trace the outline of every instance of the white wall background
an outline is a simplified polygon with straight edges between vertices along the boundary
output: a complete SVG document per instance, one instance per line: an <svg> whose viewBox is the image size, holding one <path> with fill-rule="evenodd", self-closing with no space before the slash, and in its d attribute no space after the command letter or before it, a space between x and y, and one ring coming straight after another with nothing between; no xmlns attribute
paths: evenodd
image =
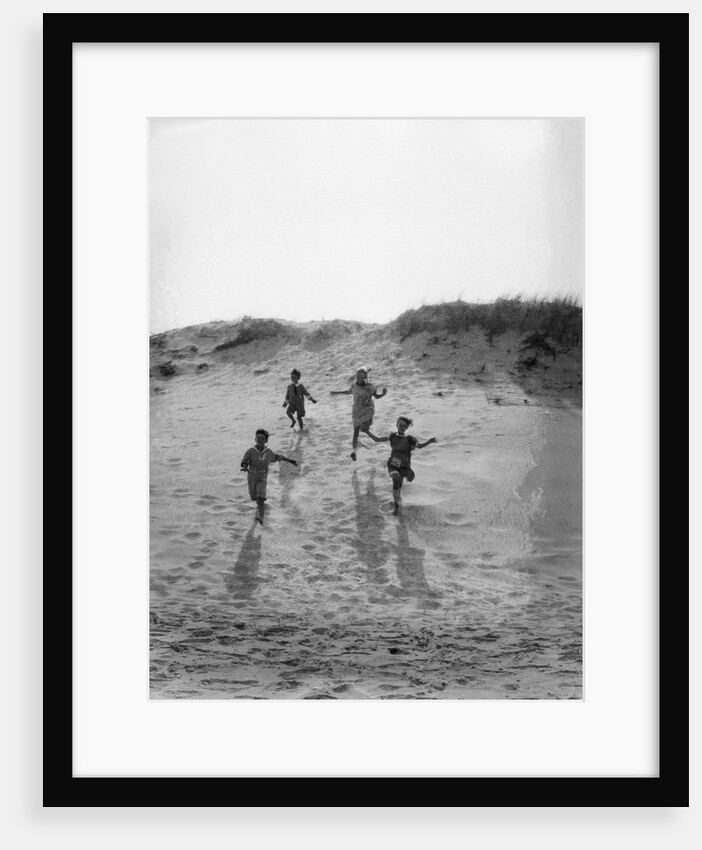
<svg viewBox="0 0 702 850"><path fill-rule="evenodd" d="M5 130L0 142L6 168L1 217L6 236L4 297L8 316L6 346L15 366L8 374L9 398L2 424L3 468L2 516L4 612L0 624L4 654L4 697L0 711L2 766L0 805L3 837L12 848L109 848L235 844L242 847L339 848L403 846L488 847L588 848L620 848L623 842L646 850L696 847L702 833L699 784L700 746L699 736L700 630L696 616L691 618L691 734L691 809L442 809L240 809L41 809L41 634L39 630L42 553L39 535L41 480L41 380L42 268L37 243L41 233L41 16L42 12L247 11L291 11L286 2L209 2L206 7L175 1L133 3L77 2L68 6L49 0L41 4L28 0L4 7L2 49ZM529 7L529 11L692 12L692 152L700 148L699 2L663 4L648 2L573 3L562 0ZM523 3L391 2L332 3L319 1L296 5L296 11L421 11L523 11ZM700 345L691 334L691 434L700 433ZM699 448L692 444L691 518L699 517ZM693 154L692 235L699 231L699 165ZM691 325L694 331L700 319L700 295L691 288ZM693 568L690 581L692 612L699 611L699 579ZM691 280L699 280L699 256L693 237ZM700 563L699 540L692 538L692 565Z"/></svg>

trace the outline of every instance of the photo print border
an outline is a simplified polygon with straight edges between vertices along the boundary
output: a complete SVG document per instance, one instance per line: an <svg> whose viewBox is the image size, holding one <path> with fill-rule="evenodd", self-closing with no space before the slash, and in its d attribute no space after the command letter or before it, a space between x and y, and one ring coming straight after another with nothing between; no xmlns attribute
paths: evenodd
<svg viewBox="0 0 702 850"><path fill-rule="evenodd" d="M43 19L44 89L44 247L51 264L72 279L75 239L71 217L59 214L58 203L72 196L75 159L82 151L73 147L74 89L73 49L75 45L174 44L241 44L255 50L265 33L265 43L308 45L320 44L439 45L658 44L658 161L659 171L658 322L652 344L662 375L675 350L686 349L687 336L672 294L688 279L689 113L676 105L688 102L689 15L683 14L240 14L44 14ZM76 652L73 610L75 589L57 562L48 560L44 572L44 597L53 604L44 606L44 806L150 806L232 806L277 802L294 782L310 789L335 788L344 792L344 802L363 806L379 785L395 785L408 805L442 805L448 790L460 791L470 806L688 806L688 684L672 671L688 669L688 585L685 571L660 568L657 622L650 623L653 637L650 664L657 668L658 776L474 776L467 765L466 775L363 776L355 775L309 776L203 776L170 769L175 775L76 775L74 768L74 735L83 718L74 712L74 682L66 673L66 657ZM672 391L663 381L657 388L656 428L659 442L655 462L659 492L668 495L657 504L658 551L652 554L658 565L669 564L661 544L681 522L678 501L680 466L686 461L672 455L686 440L665 441L662 414L673 409L666 396ZM665 332L670 342L674 309L677 314L674 347L662 345ZM677 428L687 433L676 398ZM80 448L73 433L73 461ZM687 540L686 528L675 536Z"/></svg>

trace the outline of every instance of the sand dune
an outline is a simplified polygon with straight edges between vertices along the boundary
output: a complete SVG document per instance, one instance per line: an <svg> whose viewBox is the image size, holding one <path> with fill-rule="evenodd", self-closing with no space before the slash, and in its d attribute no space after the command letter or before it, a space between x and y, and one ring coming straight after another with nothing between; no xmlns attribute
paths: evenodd
<svg viewBox="0 0 702 850"><path fill-rule="evenodd" d="M581 515L581 415L578 352L556 359L538 380L523 381L515 369L515 341L507 335L490 347L479 333L463 333L438 340L422 333L402 341L386 328L348 323L287 325L282 335L214 351L233 333L232 325L213 323L152 338L150 499L151 511L151 698L376 699L580 698L582 694ZM357 367L371 366L370 381L389 390L376 404L374 433L388 434L400 413L415 419L411 432L421 440L436 435L438 442L414 453L415 482L405 485L400 516L392 516L391 482L384 467L389 447L362 437L357 462L351 461L351 399L329 392L347 388ZM279 463L270 470L265 526L258 526L239 462L259 426L270 431L269 447L298 461L298 467ZM307 404L306 430L290 429L282 403L293 366L319 404Z"/></svg>

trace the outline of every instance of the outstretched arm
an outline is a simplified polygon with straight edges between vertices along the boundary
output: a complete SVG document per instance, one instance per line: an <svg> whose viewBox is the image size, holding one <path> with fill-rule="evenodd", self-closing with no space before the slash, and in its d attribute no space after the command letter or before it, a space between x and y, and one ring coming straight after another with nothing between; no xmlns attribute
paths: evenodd
<svg viewBox="0 0 702 850"><path fill-rule="evenodd" d="M277 456L276 454L276 460L279 461L284 461L296 466L298 465L297 461L278 454Z"/></svg>
<svg viewBox="0 0 702 850"><path fill-rule="evenodd" d="M316 401L306 388L305 390L304 388L303 394L308 398L309 398L312 403L314 404L318 403Z"/></svg>
<svg viewBox="0 0 702 850"><path fill-rule="evenodd" d="M376 391L373 395L373 397L379 399L385 396L387 392L387 388L383 388L381 393L379 395Z"/></svg>
<svg viewBox="0 0 702 850"><path fill-rule="evenodd" d="M417 443L416 448L423 448L431 444L431 443L435 443L437 442L437 438L436 437L432 437L423 443Z"/></svg>
<svg viewBox="0 0 702 850"><path fill-rule="evenodd" d="M364 431L373 441L378 442L384 442L390 440L389 436L379 437L375 435L368 430Z"/></svg>

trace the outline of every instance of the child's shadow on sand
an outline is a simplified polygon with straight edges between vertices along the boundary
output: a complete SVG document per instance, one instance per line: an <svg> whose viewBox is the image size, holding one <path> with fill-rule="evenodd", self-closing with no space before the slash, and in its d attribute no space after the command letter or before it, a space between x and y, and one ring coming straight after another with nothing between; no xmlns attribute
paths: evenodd
<svg viewBox="0 0 702 850"><path fill-rule="evenodd" d="M288 456L297 461L298 466L294 467L284 463L280 464L279 480L281 489L281 497L280 501L281 507L286 507L294 513L300 513L300 507L297 502L296 496L299 485L299 477L302 472L304 453L302 445L303 433L299 432L295 439L291 440L289 448L285 450Z"/></svg>
<svg viewBox="0 0 702 850"><path fill-rule="evenodd" d="M256 534L257 525L254 524L245 537L235 563L226 573L224 582L227 589L235 599L251 599L260 581L258 576L261 557L261 536Z"/></svg>
<svg viewBox="0 0 702 850"><path fill-rule="evenodd" d="M433 601L438 596L437 592L431 589L427 581L424 568L424 562L425 550L410 545L409 534L404 515L401 513L396 524L397 540L397 550L396 565L398 581L403 591L403 595L415 597L427 607L437 607L437 603Z"/></svg>
<svg viewBox="0 0 702 850"><path fill-rule="evenodd" d="M383 568L388 556L388 547L381 536L385 521L379 511L379 500L375 492L375 469L371 469L370 475L365 494L361 493L357 472L354 468L352 475L352 484L355 496L357 534L354 545L362 562L367 566L369 581L374 584L384 584L388 582L387 572Z"/></svg>

